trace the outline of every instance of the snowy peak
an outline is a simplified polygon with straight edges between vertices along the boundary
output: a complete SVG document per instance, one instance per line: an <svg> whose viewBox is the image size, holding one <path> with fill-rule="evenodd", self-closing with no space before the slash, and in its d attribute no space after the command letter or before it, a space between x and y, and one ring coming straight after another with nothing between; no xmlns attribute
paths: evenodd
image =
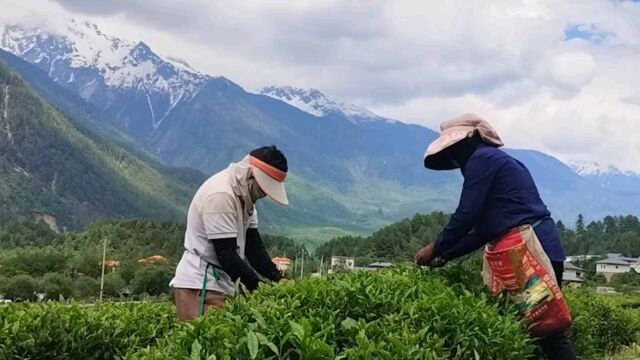
<svg viewBox="0 0 640 360"><path fill-rule="evenodd" d="M164 60L156 54L144 42L133 42L110 36L104 33L94 24L71 19L63 33L57 34L47 33L35 28L26 28L16 25L6 27L0 45L4 49L28 61L44 67L54 67L55 63L67 63L70 68L94 68L104 77L105 83L110 86L129 87L142 86L148 90L167 91L177 91L175 82L201 84L206 76L184 66L175 66L173 62Z"/></svg>
<svg viewBox="0 0 640 360"><path fill-rule="evenodd" d="M586 176L596 174L604 173L609 170L608 166L604 166L596 162L591 160L581 159L570 160L567 164L575 173L582 176Z"/></svg>
<svg viewBox="0 0 640 360"><path fill-rule="evenodd" d="M635 173L630 171L624 172L620 170L616 167L612 165L604 165L597 162L591 160L581 159L573 159L575 160L570 160L567 164L574 172L581 176L602 175L608 174L611 175L639 176L640 174Z"/></svg>
<svg viewBox="0 0 640 360"><path fill-rule="evenodd" d="M196 70L191 67L185 59L180 58L171 56L167 56L166 60L172 63L175 67L180 67L185 70L193 72L197 72Z"/></svg>
<svg viewBox="0 0 640 360"><path fill-rule="evenodd" d="M605 189L629 193L635 193L640 194L640 174L630 171L623 172L616 167L611 165L602 165L593 161L580 159L571 161L568 164L574 172L588 180L596 183Z"/></svg>
<svg viewBox="0 0 640 360"><path fill-rule="evenodd" d="M180 102L190 100L212 77L199 73L182 60L166 59L153 52L151 48L143 42L134 42L105 34L94 24L84 21L70 19L62 31L47 32L37 28L30 28L17 25L6 26L0 38L0 47L27 61L36 65L47 73L52 79L100 108L113 112L122 122L121 126L125 129L134 132L136 136L148 136Z"/></svg>
<svg viewBox="0 0 640 360"><path fill-rule="evenodd" d="M17 25L6 26L0 45L6 50L17 56L24 58L32 62L38 62L42 60L49 60L65 58L71 61L71 66L76 67L93 66L103 69L110 67L117 66L136 44L118 38L110 37L100 31L95 24L91 24L87 22L81 22L71 19L63 33L49 33L37 28L28 28Z"/></svg>
<svg viewBox="0 0 640 360"><path fill-rule="evenodd" d="M394 122L391 120L383 118L364 108L353 104L348 104L334 98L327 96L315 88L305 89L289 86L269 86L259 89L258 93L283 101L304 111L319 117L334 114L342 115L353 122L380 120Z"/></svg>

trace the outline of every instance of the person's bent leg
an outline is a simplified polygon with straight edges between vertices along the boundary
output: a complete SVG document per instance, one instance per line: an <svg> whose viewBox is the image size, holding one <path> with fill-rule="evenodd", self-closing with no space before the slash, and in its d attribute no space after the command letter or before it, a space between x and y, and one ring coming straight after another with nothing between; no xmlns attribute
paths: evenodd
<svg viewBox="0 0 640 360"><path fill-rule="evenodd" d="M569 331L563 330L555 334L550 335L539 340L539 345L543 352L549 360L576 360L577 356L572 342L569 335Z"/></svg>
<svg viewBox="0 0 640 360"><path fill-rule="evenodd" d="M206 294L205 301L204 311L206 315L206 312L209 307L223 308L225 303L225 294L221 292L217 291L208 290Z"/></svg>
<svg viewBox="0 0 640 360"><path fill-rule="evenodd" d="M546 337L539 340L539 345L549 360L559 360L563 359L572 360L577 359L577 357L573 343L570 337L570 329L566 329ZM557 282L559 287L562 289L563 274L564 268L564 262L559 262L551 261L552 265Z"/></svg>
<svg viewBox="0 0 640 360"><path fill-rule="evenodd" d="M177 316L180 321L187 321L195 319L199 314L199 298L198 296L199 290L195 289L175 288L174 291L175 300Z"/></svg>
<svg viewBox="0 0 640 360"><path fill-rule="evenodd" d="M194 319L200 315L200 290L196 289L175 288L174 290L176 309L179 321L189 321ZM209 307L224 308L225 297L222 292L208 290L205 297L204 310L205 314Z"/></svg>

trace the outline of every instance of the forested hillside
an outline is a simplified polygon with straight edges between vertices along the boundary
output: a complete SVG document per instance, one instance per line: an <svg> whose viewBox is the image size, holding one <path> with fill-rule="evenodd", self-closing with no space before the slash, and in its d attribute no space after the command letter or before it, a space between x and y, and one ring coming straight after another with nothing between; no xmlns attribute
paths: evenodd
<svg viewBox="0 0 640 360"><path fill-rule="evenodd" d="M115 144L96 135L86 129L79 129L65 116L33 92L16 73L0 61L0 172L0 222L21 217L27 219L44 218L55 228L77 228L97 218L112 217L150 217L158 219L177 220L182 218L191 196L205 175L189 170L174 170L140 157Z"/></svg>

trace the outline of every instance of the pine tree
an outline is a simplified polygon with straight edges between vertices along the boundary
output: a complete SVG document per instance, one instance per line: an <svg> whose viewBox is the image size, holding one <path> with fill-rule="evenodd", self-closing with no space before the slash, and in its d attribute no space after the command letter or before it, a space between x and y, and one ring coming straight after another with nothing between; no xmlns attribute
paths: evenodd
<svg viewBox="0 0 640 360"><path fill-rule="evenodd" d="M576 232L580 235L584 233L585 231L585 229L584 218L582 214L579 214L576 223Z"/></svg>

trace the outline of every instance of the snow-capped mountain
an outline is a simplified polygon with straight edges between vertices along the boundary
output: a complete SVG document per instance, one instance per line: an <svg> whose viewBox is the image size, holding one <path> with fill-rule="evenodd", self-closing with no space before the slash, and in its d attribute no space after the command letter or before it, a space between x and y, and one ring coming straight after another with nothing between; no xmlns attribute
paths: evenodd
<svg viewBox="0 0 640 360"><path fill-rule="evenodd" d="M353 122L380 120L392 122L395 120L387 119L379 116L372 112L360 106L345 103L337 99L328 96L316 89L305 89L289 86L268 86L258 90L259 94L266 95L285 102L304 111L319 117L335 114L343 116Z"/></svg>
<svg viewBox="0 0 640 360"><path fill-rule="evenodd" d="M82 22L71 22L66 30L55 34L35 29L13 26L1 30L0 46L9 51L0 52L0 58L5 59L43 96L75 120L88 126L105 123L107 130L125 130L142 149L152 152L167 164L197 168L208 174L222 168L251 149L268 144L276 144L285 149L296 175L306 183L291 192L296 201L289 211L298 211L296 217L322 214L323 224L374 224L379 220L396 219L416 213L437 210L452 210L459 195L461 177L458 172L426 172L420 161L425 147L439 135L428 128L385 119L367 110L329 97L316 90L305 90L288 87L268 87L255 94L222 77L212 77L198 73L183 60L158 56L143 42L131 42L105 35L95 26ZM557 159L533 151L510 151L530 168L543 197L557 218L572 221L579 212L592 219L615 214L637 214L640 195L611 191L575 173ZM309 192L316 184L336 192L336 197L320 190L310 198ZM378 220L369 221L373 213L380 214ZM357 209L350 204L366 204ZM385 195L371 198L370 193ZM279 218L282 212L274 212L274 217Z"/></svg>
<svg viewBox="0 0 640 360"><path fill-rule="evenodd" d="M571 169L579 175L584 176L603 174L609 174L629 176L640 176L640 174L632 171L623 171L612 165L605 165L591 160L579 159L569 160L567 163Z"/></svg>
<svg viewBox="0 0 640 360"><path fill-rule="evenodd" d="M114 114L121 123L117 124L137 137L143 138L151 134L160 124L167 114L181 102L192 98L210 77L195 71L184 60L169 58L165 59L155 54L144 42L132 42L104 34L95 24L70 20L65 30L60 33L49 33L37 28L27 28L17 25L8 26L3 30L0 47L41 68L55 81L97 106Z"/></svg>
<svg viewBox="0 0 640 360"><path fill-rule="evenodd" d="M573 171L579 175L584 176L599 174L610 172L621 172L613 166L609 165L604 165L597 162L591 160L581 159L574 159L567 162L567 164Z"/></svg>
<svg viewBox="0 0 640 360"><path fill-rule="evenodd" d="M579 159L568 161L569 167L577 174L585 178L597 183L603 188L616 191L640 193L640 174L630 171L622 171L612 165L604 165L591 160Z"/></svg>

